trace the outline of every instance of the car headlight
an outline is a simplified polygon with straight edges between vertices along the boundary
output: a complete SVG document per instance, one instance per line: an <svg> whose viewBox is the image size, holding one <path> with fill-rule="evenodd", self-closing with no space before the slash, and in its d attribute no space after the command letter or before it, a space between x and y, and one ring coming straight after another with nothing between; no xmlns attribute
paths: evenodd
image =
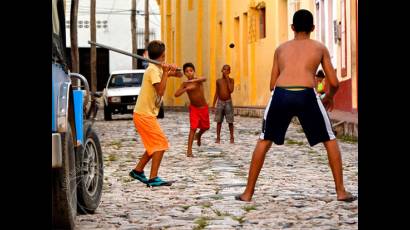
<svg viewBox="0 0 410 230"><path fill-rule="evenodd" d="M117 103L121 102L121 98L119 97L110 97L108 98L109 102Z"/></svg>

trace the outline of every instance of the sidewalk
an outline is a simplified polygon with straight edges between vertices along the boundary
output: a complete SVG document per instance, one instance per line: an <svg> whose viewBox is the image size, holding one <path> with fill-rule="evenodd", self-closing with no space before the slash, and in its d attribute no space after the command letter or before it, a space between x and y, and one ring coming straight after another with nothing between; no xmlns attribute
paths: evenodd
<svg viewBox="0 0 410 230"><path fill-rule="evenodd" d="M345 135L348 136L358 137L358 113L344 112L345 111L335 110L331 111L333 112L328 112L329 115L334 129L337 133L337 136Z"/></svg>

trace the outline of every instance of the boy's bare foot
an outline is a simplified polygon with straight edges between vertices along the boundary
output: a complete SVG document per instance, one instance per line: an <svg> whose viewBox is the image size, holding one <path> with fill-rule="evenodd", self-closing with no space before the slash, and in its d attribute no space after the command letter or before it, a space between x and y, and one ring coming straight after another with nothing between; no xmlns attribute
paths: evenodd
<svg viewBox="0 0 410 230"><path fill-rule="evenodd" d="M220 143L220 139L217 138L215 142L216 143L220 144L218 143Z"/></svg>
<svg viewBox="0 0 410 230"><path fill-rule="evenodd" d="M235 196L235 200L243 201L248 202L252 199L251 198L247 198L242 194L237 195Z"/></svg>
<svg viewBox="0 0 410 230"><path fill-rule="evenodd" d="M195 156L191 153L192 154L187 154L187 157L193 157Z"/></svg>
<svg viewBox="0 0 410 230"><path fill-rule="evenodd" d="M195 136L195 137L197 141L197 145L200 146L201 146L201 136L198 132Z"/></svg>
<svg viewBox="0 0 410 230"><path fill-rule="evenodd" d="M338 195L337 198L338 201L351 202L357 199L357 197L353 195L349 192L344 192L344 194L342 195Z"/></svg>
<svg viewBox="0 0 410 230"><path fill-rule="evenodd" d="M230 141L231 144L235 143L234 142L234 138L231 138Z"/></svg>

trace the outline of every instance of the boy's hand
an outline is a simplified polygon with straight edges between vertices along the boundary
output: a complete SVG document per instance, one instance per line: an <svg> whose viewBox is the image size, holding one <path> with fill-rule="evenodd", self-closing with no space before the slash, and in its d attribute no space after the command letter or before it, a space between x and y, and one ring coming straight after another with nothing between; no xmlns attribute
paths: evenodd
<svg viewBox="0 0 410 230"><path fill-rule="evenodd" d="M171 77L172 76L180 78L183 76L182 72L180 71L175 70L175 71L171 73Z"/></svg>
<svg viewBox="0 0 410 230"><path fill-rule="evenodd" d="M177 67L175 64L170 64L162 63L161 65L164 72L166 72L168 76L182 77L182 73L180 71L176 71Z"/></svg>
<svg viewBox="0 0 410 230"><path fill-rule="evenodd" d="M164 72L168 73L170 69L170 64L164 63L161 64L161 65L163 72Z"/></svg>
<svg viewBox="0 0 410 230"><path fill-rule="evenodd" d="M172 75L175 74L177 66L174 64L167 64L169 65L168 74L168 75Z"/></svg>
<svg viewBox="0 0 410 230"><path fill-rule="evenodd" d="M333 97L331 97L327 95L325 95L325 96L322 100L322 102L325 107L327 111L332 111L333 109L334 104Z"/></svg>
<svg viewBox="0 0 410 230"><path fill-rule="evenodd" d="M214 105L212 105L209 109L213 115L214 113L215 115L215 112L216 110Z"/></svg>

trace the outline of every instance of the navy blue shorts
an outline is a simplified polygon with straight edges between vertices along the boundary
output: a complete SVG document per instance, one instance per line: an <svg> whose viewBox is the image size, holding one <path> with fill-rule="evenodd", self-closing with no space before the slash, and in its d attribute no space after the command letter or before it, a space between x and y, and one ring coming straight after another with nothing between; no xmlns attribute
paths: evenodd
<svg viewBox="0 0 410 230"><path fill-rule="evenodd" d="M264 118L262 124L262 131L259 139L270 140L278 145L282 145L284 142L285 135L292 118L296 115L302 127L310 145L313 146L321 142L332 140L336 138L333 132L328 115L320 99L320 97L313 88L307 88L302 90L294 91L279 87L276 87L272 92L272 96L265 110Z"/></svg>

